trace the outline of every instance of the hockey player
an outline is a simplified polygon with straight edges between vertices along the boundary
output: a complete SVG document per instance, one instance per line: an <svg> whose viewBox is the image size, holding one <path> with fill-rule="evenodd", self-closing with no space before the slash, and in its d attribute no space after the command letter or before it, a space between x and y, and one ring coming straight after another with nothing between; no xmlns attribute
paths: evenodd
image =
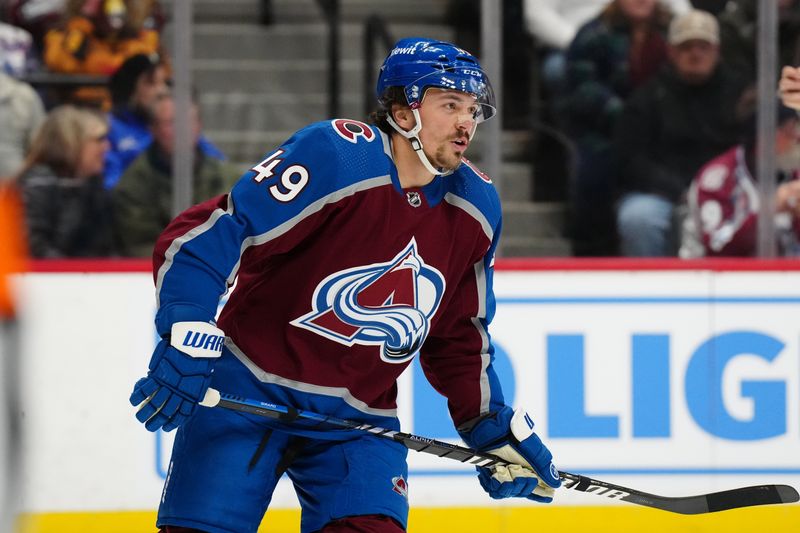
<svg viewBox="0 0 800 533"><path fill-rule="evenodd" d="M163 532L255 533L279 479L285 471L295 486L302 508L301 531L404 532L408 514L406 449L398 443L350 431L295 426L220 409L197 407L210 385L223 391L396 429L396 379L418 353L427 378L448 400L450 415L468 445L500 455L521 466L478 471L479 482L493 498L518 497L549 503L560 481L550 453L535 433L531 417L506 405L492 362L494 350L487 329L494 314L493 261L501 226L500 202L490 179L463 158L479 123L496 114L492 86L473 55L445 42L410 37L399 41L383 63L377 85L379 107L372 126L348 118L319 122L302 129L245 174L230 193L186 210L167 227L154 248L154 268L158 305L156 327L163 340L156 346L146 377L138 381L129 400L140 407L136 416L150 431L178 429L157 521ZM237 281L216 323L214 318L220 298Z"/></svg>

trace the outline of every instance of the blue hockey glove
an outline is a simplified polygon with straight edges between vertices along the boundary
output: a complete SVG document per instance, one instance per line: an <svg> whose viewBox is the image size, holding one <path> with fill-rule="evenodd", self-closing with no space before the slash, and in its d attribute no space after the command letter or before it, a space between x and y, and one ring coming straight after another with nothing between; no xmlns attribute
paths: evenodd
<svg viewBox="0 0 800 533"><path fill-rule="evenodd" d="M215 362L220 356L225 336L222 331L209 323L201 322L178 322L172 325L170 337L160 341L156 348L150 361L148 375L137 382L130 397L130 403L139 407L135 417L150 431L162 430L170 431L182 424L192 415L208 389Z"/></svg>
<svg viewBox="0 0 800 533"><path fill-rule="evenodd" d="M477 423L469 432L461 432L462 438L472 447L498 456L513 464L506 466L496 466L491 468L478 468L478 476L482 487L494 499L513 497L522 497L543 503L552 502L555 489L561 486L559 474L552 461L552 454L535 433L533 422L524 410L513 411L507 407L494 416L486 418Z"/></svg>

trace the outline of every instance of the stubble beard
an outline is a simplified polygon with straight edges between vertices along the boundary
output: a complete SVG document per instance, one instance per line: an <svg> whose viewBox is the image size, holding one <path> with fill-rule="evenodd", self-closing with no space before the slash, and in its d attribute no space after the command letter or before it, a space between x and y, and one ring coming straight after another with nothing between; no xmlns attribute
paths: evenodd
<svg viewBox="0 0 800 533"><path fill-rule="evenodd" d="M462 157L463 152L459 153L452 152L448 146L444 145L438 147L432 157L426 153L434 167L440 168L446 171L454 171L459 167L462 161Z"/></svg>

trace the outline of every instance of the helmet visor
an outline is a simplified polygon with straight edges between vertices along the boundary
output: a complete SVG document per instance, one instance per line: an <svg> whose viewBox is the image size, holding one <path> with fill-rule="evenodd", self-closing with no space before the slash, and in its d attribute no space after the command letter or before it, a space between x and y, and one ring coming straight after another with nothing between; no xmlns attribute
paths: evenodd
<svg viewBox="0 0 800 533"><path fill-rule="evenodd" d="M459 91L472 95L476 99L477 109L474 117L477 124L489 119L496 115L496 104L494 92L488 78L483 71L476 67L459 67L434 71L419 78L405 87L406 98L412 107L416 107L420 105L426 89L431 88Z"/></svg>

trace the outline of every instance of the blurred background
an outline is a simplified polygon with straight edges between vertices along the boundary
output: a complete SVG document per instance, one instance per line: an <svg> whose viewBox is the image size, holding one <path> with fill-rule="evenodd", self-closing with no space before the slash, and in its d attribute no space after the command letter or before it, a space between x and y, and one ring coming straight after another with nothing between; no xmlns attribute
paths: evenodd
<svg viewBox="0 0 800 533"><path fill-rule="evenodd" d="M562 468L670 496L766 483L800 484L797 448L800 437L800 267L800 193L797 113L781 105L775 93L782 66L800 64L800 0L0 0L0 374L3 386L0 532L151 532L173 435L142 431L126 402L130 388L144 368L156 340L151 321L155 310L149 260L156 237L177 212L225 191L295 131L315 121L344 117L365 121L375 106L374 84L381 61L399 38L416 35L450 41L477 54L494 85L501 113L481 126L467 156L492 178L501 195L504 216L495 287L498 305L494 334L505 388L516 404L528 405ZM798 506L757 508L688 520L588 495L563 494L549 507L486 500L468 468L411 456L411 531L521 531L536 527L590 527L596 531L740 531L800 524ZM400 411L405 430L456 442L442 399L427 386L416 363L401 379ZM298 531L299 513L292 488L282 481L262 530Z"/></svg>

